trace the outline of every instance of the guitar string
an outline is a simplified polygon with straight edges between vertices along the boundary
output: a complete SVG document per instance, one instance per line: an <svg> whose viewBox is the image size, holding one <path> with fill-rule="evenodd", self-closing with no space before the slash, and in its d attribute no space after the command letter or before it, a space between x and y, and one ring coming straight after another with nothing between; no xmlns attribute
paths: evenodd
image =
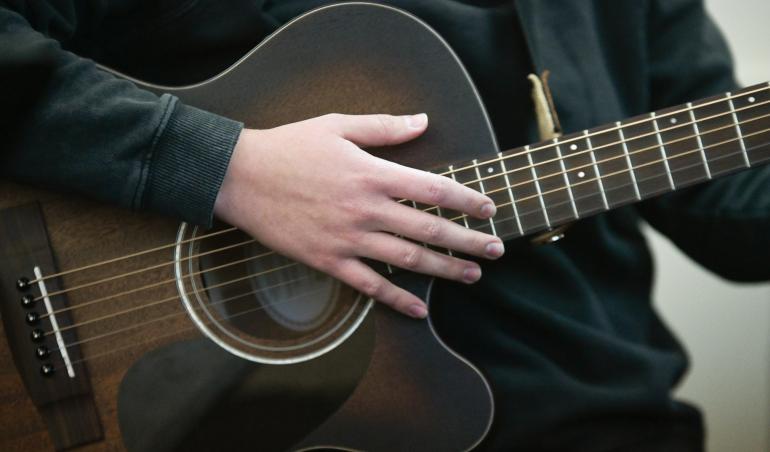
<svg viewBox="0 0 770 452"><path fill-rule="evenodd" d="M49 314L44 314L41 318L47 317L51 315L115 299L124 296L175 282L176 278L170 278L165 280L91 300L76 305L70 306L53 311ZM264 253L217 266L206 270L202 270L196 273L196 275L217 270L248 261L275 254L274 252L270 251ZM627 169L618 171L600 176L601 179L608 178L618 174L633 171L641 167L663 162L664 160L660 159ZM736 141L766 132L766 130L762 130L751 134L744 134L741 138L728 140L710 145L702 148L704 150L731 142ZM552 190L527 197L520 198L517 202L521 202L536 198L567 189L569 187L560 187ZM666 161L679 157L688 155L696 152L700 152L701 147L693 150L668 157ZM599 179L587 179L570 185L570 188L594 181ZM496 192L507 190L507 186L499 189L488 192L488 194L492 194ZM464 214L460 216L448 219L451 221L465 219ZM509 202L500 205L499 207L513 204ZM654 149L657 147L653 147L649 149ZM67 291L60 291L60 293Z"/></svg>
<svg viewBox="0 0 770 452"><path fill-rule="evenodd" d="M151 320L133 324L104 333L99 334L65 344L65 348L69 348L73 346L85 344L111 336L122 333L170 318L181 315L187 314L187 310L183 309L180 311L154 318ZM309 275L304 277L297 278L281 282L273 285L242 293L209 303L208 306L218 306L250 295L254 295L308 279ZM201 291L192 290L186 293L187 297L193 295ZM271 306L285 302L282 300L271 304ZM204 308L196 307L194 311L200 311ZM180 299L179 295L175 295L174 300ZM51 351L59 350L58 346Z"/></svg>
<svg viewBox="0 0 770 452"><path fill-rule="evenodd" d="M482 162L484 165L519 156L553 148L563 145L627 127L650 123L657 120L685 112L693 112L698 109L721 102L735 99L770 90L770 82L755 89L737 94L733 94L697 105L655 116L651 118L616 126L597 132L593 132L559 142L539 147L532 147L522 152ZM62 271L31 280L32 284L52 278L86 270L132 258L177 246L176 242L157 247L75 268ZM732 115L731 111L665 129L666 132L678 127L682 127L721 116ZM624 142L627 143L653 134L639 135L617 143L612 143L604 146L616 145ZM472 165L437 174L443 176L474 167ZM761 106L769 102L761 102L737 109L735 111ZM230 232L238 229L233 227L225 230L215 232L208 236ZM597 146L596 150L601 149ZM201 236L199 240L205 237Z"/></svg>
<svg viewBox="0 0 770 452"><path fill-rule="evenodd" d="M143 345L168 337L172 337L196 329L196 325L192 324L182 328L179 328L169 333L162 334L140 342L132 343L100 353L78 359L70 362L71 366L92 361L136 346ZM240 311L231 315L223 316L223 319L227 320L261 310L266 309L268 306L259 306L248 310ZM308 295L325 290L322 288L299 294L294 296L280 302L271 303L272 306L289 301L292 299ZM207 325L214 323L206 319L203 323ZM58 370L62 369L62 366L58 366L53 369ZM186 311L185 311L173 315L186 314ZM196 333L201 334L200 329Z"/></svg>
<svg viewBox="0 0 770 452"><path fill-rule="evenodd" d="M153 338L139 342L135 342L84 358L72 362L73 365L82 362L86 362L104 357L124 350L130 348L142 345L168 337L180 334L197 327L193 324L177 329L173 332L155 336ZM188 313L186 310L152 320L132 325L124 330L139 328L148 324L154 323L166 317L176 316ZM223 316L228 319L260 310L268 306L260 306L258 307L238 312L229 316ZM659 174L638 180L637 183L642 182L646 182L657 178L666 177L666 174ZM713 160L718 160L741 155L743 152L736 152L717 157ZM700 164L691 164L673 171L678 172L700 167ZM635 185L631 182L610 189L607 191L617 190ZM79 344L79 343L91 341L94 337L65 345L65 348ZM619 205L636 199L635 194L618 202ZM701 180L700 176L680 183L681 185ZM515 220L515 216L511 216L500 221L502 222ZM541 210L532 210L525 214L537 213L541 213ZM282 303L289 300L282 300L269 305L271 306ZM221 300L218 302L212 302L211 305L229 302ZM234 297L235 298L250 295L250 292ZM576 199L582 199L595 195L587 195ZM557 204L568 204L570 201L564 201ZM309 294L307 292L296 296L303 296ZM113 334L113 333L105 333L105 337ZM212 322L206 321L207 326ZM122 332L117 329L116 333ZM755 149L753 147L746 151ZM291 280L286 283L295 282ZM730 169L737 169L743 166ZM194 308L200 310L203 308Z"/></svg>
<svg viewBox="0 0 770 452"><path fill-rule="evenodd" d="M600 180L620 174L629 173L638 169L659 163L667 162L677 158L701 152L707 149L738 141L742 141L746 138L770 132L770 127L753 133L744 134L740 137L726 140L680 153L676 155L666 157L641 164L623 170L619 170L611 173L603 174L596 178L582 180L567 187L561 187L519 199L518 202L535 199L573 187ZM500 188L486 193L492 193L505 190L508 188ZM512 201L495 206L500 207L511 205ZM462 219L463 215L449 219L452 221ZM750 148L752 149L770 144L769 142ZM742 150L741 152L728 154L729 155L743 155ZM701 161L695 166L703 166ZM712 158L711 161L719 160L719 158ZM666 176L667 174L658 175L654 177ZM744 169L749 167L742 166Z"/></svg>
<svg viewBox="0 0 770 452"><path fill-rule="evenodd" d="M88 324L108 319L131 312L143 309L149 306L160 304L160 300L159 301L128 309L109 315L69 325L58 330L64 331ZM209 289L219 287L270 273L298 265L296 262L292 263L241 277L209 287ZM507 221L511 221L517 218L521 219L528 215L534 214L538 214L542 215L542 209L534 209L518 215L497 221L497 224ZM633 169L622 170L595 178L581 181L580 184L597 181L603 178L625 173ZM221 266L186 274L185 277L196 276L200 274L214 271L220 268ZM740 155L744 152L740 151L735 153L730 153L716 157L711 161L715 161L732 156ZM673 170L674 173L701 166L701 162ZM701 151L701 147L690 151L679 154L667 160ZM737 138L713 144L712 146L717 146L741 140L741 138ZM637 168L663 162L663 158L634 167ZM179 295L162 300L162 302L176 301L179 297ZM652 179L667 176L664 174L659 174L647 179ZM512 204L512 201L498 205L498 207L503 207ZM559 191L559 189L555 189L549 192L543 192L542 196L554 192ZM633 183L629 184L624 184L611 190L633 185ZM590 194L583 197L576 198L576 200L597 195L595 194ZM541 195L537 195L527 198L522 198L521 201L528 199L533 199ZM755 133L764 133L770 130L769 128ZM476 230L485 228L487 226L479 226L479 228L469 228ZM572 201L565 201L557 204L568 204ZM53 334L53 330L44 333L47 335ZM747 152L761 145L748 148ZM644 182L645 178L635 183ZM461 219L461 217L457 217L452 220ZM749 137L752 135L744 135L744 137ZM555 207L557 203L551 206Z"/></svg>
<svg viewBox="0 0 770 452"><path fill-rule="evenodd" d="M55 296L66 293L121 279L133 276L145 272L161 268L175 263L177 261L170 261L138 269L98 280L69 287L65 290L54 291L48 294L49 298ZM241 246L244 246L256 242L256 239L251 239L222 247L193 255L180 259L180 261L185 261L191 259L221 252ZM41 300L41 297L37 297L35 301Z"/></svg>
<svg viewBox="0 0 770 452"><path fill-rule="evenodd" d="M93 319L76 324L69 325L58 330L60 331L66 331L73 328L92 323L97 320L104 320L118 315L122 315L137 310L142 309L142 307L137 307L129 309L113 314L105 316L95 320ZM209 273L217 270L260 257L261 256L253 256L236 262L232 262L208 269L195 272L186 275L187 277L196 276L205 273ZM265 272L249 275L228 281L228 283L233 283L253 277L259 276L295 266L298 263L289 264L271 268ZM144 287L131 291L125 291L115 296L123 296L143 290L171 283L176 282L176 278L172 278L159 283ZM222 283L211 287L212 288L218 287L226 284ZM46 333L51 335L53 331ZM106 301L106 299L96 301Z"/></svg>
<svg viewBox="0 0 770 452"><path fill-rule="evenodd" d="M550 163L563 161L571 157L586 154L593 151L628 143L640 139L655 136L669 131L726 116L770 104L770 100L754 103L725 112L687 122L679 122L675 125L617 141L608 143L578 152L574 152L563 156L517 168L513 171L523 171ZM525 150L514 154L503 155L496 158L476 163L476 164L458 168L454 168L450 171L437 174L442 176L457 173L464 170L473 169L507 160L511 158L522 156L544 150L552 150L563 145L592 138L642 123L636 122L613 127L597 132L586 134L580 134L573 138L566 139L561 142L559 138L552 140L551 144L537 148L525 146ZM645 122L653 123L664 117L689 111L685 110L664 115L657 115ZM487 176L470 182L478 182L494 176ZM727 101L733 98L724 98L719 101ZM696 107L688 109L694 111ZM733 123L728 127L734 127Z"/></svg>
<svg viewBox="0 0 770 452"><path fill-rule="evenodd" d="M48 293L49 298L77 290L141 273L148 270L160 268L175 263L171 261L117 275ZM55 311L49 314L42 315L41 319L51 315L109 300L133 293L173 282L174 278L162 281L121 292ZM535 182L539 182L552 177L563 176L570 171L560 171L550 174L527 180L484 193L488 195ZM688 140L735 127L735 125L730 124L691 136L684 137L666 142L665 146ZM659 150L661 145L654 145L627 153L633 155L649 151ZM770 113L740 122L740 126L751 122L770 117ZM499 178L520 170L519 168L489 176L485 179L494 177ZM625 158L625 154L612 157L597 161L596 165L618 159ZM591 168L596 166L592 163L579 166L569 169L573 171ZM275 254L274 252L269 251L257 256L253 256L245 260L250 260ZM235 247L231 245L223 248L207 251L204 255ZM437 205L420 210L427 213L438 209ZM469 218L464 213L459 217L451 218L450 221ZM540 196L535 194L531 197L519 199L520 202ZM468 186L481 180L477 179L463 184ZM580 185L583 181L571 184L569 188ZM243 261L237 261L227 265L235 265ZM34 297L35 301L41 300L42 296ZM569 187L563 187L556 190L563 190ZM400 200L401 204L409 200ZM190 256L184 259L189 259L197 256ZM669 159L677 157L672 155ZM752 135L744 135L745 138ZM599 148L591 148L592 151ZM245 243L255 242L252 240ZM709 148L704 146L704 150ZM631 168L632 171L637 168Z"/></svg>
<svg viewBox="0 0 770 452"><path fill-rule="evenodd" d="M75 268L66 270L51 274L45 275L41 278L31 279L29 282L30 285L53 278L87 270L102 266L137 257L177 246L177 243L175 242L121 256ZM237 227L231 227L222 230L216 231L200 237L197 239L202 239L236 231ZM180 244L188 243L191 239L178 242Z"/></svg>
<svg viewBox="0 0 770 452"><path fill-rule="evenodd" d="M560 170L554 173L530 179L490 191L483 192L487 195L524 185L542 181L549 178L556 177L562 177L568 173L578 170L592 168L601 164L614 160L627 158L625 153L616 156L607 158L565 170ZM667 141L663 145L657 144L636 150L627 152L629 156L650 151L657 151L670 145L700 137L723 130L735 128L735 123L709 130L709 131L679 138L674 140ZM770 113L760 116L738 123L739 126L770 117ZM515 169L488 176L485 179L497 178L508 175L521 169ZM764 133L770 129L751 134L744 134L736 140L729 141L736 141L759 134ZM666 161L675 158L679 155L687 155L690 153L697 152L699 149L689 151L677 155L667 156ZM704 151L709 148L724 144L724 142L710 145L702 148ZM432 206L422 211L429 212L432 210L437 210L439 206ZM470 185L484 179L477 179L463 184ZM464 214L453 219L470 218ZM569 188L580 185L580 182L576 183L571 183ZM539 197L539 195L532 195L530 198ZM565 190L569 187L563 187L559 190ZM559 159L553 159L551 162L559 161ZM639 167L631 167L632 171ZM518 201L529 199L529 198L523 198ZM591 148L588 152L594 152Z"/></svg>
<svg viewBox="0 0 770 452"><path fill-rule="evenodd" d="M174 261L171 261L138 269L56 291L47 294L51 297L116 280L132 276L155 269L174 264ZM534 164L509 170L498 174L494 174L462 183L466 186L494 178L498 178L515 172L527 170L535 167L559 161L559 157ZM734 127L733 125L727 125L691 136L687 136L667 142L666 146L679 142ZM547 179L551 177L564 176L564 172L560 171L536 178L532 180L526 180L511 186L511 188ZM624 143L620 141L595 147L589 147L585 150L565 156L571 157ZM628 154L635 154L650 150L656 150L661 146L653 146L633 151ZM600 164L611 160L625 158L624 154L595 162ZM206 255L233 248L234 244L223 248L208 251ZM593 164L588 164L571 169L571 171L590 168ZM769 115L765 115L741 122L743 124L764 118ZM433 206L421 210L427 213L440 208L437 206ZM396 202L409 204L409 200L403 199ZM243 243L247 244L257 241L253 239ZM676 127L672 127L659 133L667 132ZM680 125L682 126L691 125L695 122L693 122ZM39 296L33 300L38 301L43 298ZM755 105L757 107L770 101ZM487 165L486 161L478 166ZM189 259L197 256L190 256L184 259ZM709 117L700 121L714 118ZM638 136L633 139L643 138ZM495 193L493 191L484 194ZM228 228L228 232L233 230ZM206 237L202 236L200 240Z"/></svg>
<svg viewBox="0 0 770 452"><path fill-rule="evenodd" d="M531 147L517 153L506 156L502 159L526 155L537 151L546 150L551 150L564 144L568 144L588 138L629 127L640 125L652 124L662 118L665 118L679 114L693 112L698 109L715 104L751 95L761 91L770 91L770 81L749 92L722 97L696 106L692 106L658 115L653 116L633 122L613 126L603 130L586 134L581 134L572 138L565 139L556 143L552 143L538 147ZM732 111L698 119L696 121L678 126L671 127L665 130L670 130L683 126L712 119L720 116L731 115ZM451 171L443 173L439 173L439 175L446 175L458 171L475 168L477 166L472 164L461 168L455 168ZM641 135L628 139L628 141L655 135L657 132L652 132L645 135ZM747 108L752 108L760 105L757 103L751 103L750 105L734 110L737 112ZM499 158L489 160L481 163L498 163L501 158Z"/></svg>
<svg viewBox="0 0 770 452"><path fill-rule="evenodd" d="M695 122L690 122L644 135L640 135L627 140L617 141L594 147L588 145L585 150L544 161L519 167L461 183L466 186L512 174L516 172L529 170L546 164L566 161L567 158L590 153L613 146L628 144L632 140L665 133L675 128L695 124ZM676 143L700 137L723 130L732 129L752 122L770 117L770 113L735 123L729 124L694 134L667 141L662 144L657 144L628 152L628 156L648 151L659 151L661 147L667 147ZM510 188L541 181L553 177L563 177L566 173L580 169L586 169L594 166L594 162L561 171L530 179L511 185ZM625 159L627 154L623 154L596 161L596 165L619 159ZM478 163L477 168L505 160L507 156L492 160ZM732 112L721 114L698 120L698 122L732 114ZM440 206L432 206L422 211L427 212L440 208ZM770 100L752 106L752 108L770 103ZM412 201L403 198L399 203L411 203ZM485 191L484 194L489 194L494 192ZM581 139L587 139L584 134ZM504 190L508 187L497 190L498 191Z"/></svg>
<svg viewBox="0 0 770 452"><path fill-rule="evenodd" d="M100 303L153 288L159 287L163 285L172 283L176 280L173 278L168 279L127 290L115 293L102 297L90 300L82 303L57 310L54 310L47 314L39 316L41 319L64 312L71 311L83 307L89 306ZM277 253L271 251L267 251L256 255L219 265L211 270L217 270L242 263L252 260L270 256ZM56 291L56 295L61 295L70 292L67 290ZM48 294L49 299L54 295ZM42 299L42 296L35 299Z"/></svg>

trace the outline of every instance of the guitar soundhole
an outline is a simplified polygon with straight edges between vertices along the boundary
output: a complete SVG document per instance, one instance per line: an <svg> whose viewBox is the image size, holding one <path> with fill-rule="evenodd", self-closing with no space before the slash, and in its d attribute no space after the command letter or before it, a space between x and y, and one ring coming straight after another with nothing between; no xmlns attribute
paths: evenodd
<svg viewBox="0 0 770 452"><path fill-rule="evenodd" d="M176 250L176 268L177 286L186 309L200 330L219 345L238 356L258 362L273 363L292 363L314 358L332 349L350 335L361 322L372 302L345 285L322 273L270 251L244 233L226 226L204 231L184 224L180 226Z"/></svg>

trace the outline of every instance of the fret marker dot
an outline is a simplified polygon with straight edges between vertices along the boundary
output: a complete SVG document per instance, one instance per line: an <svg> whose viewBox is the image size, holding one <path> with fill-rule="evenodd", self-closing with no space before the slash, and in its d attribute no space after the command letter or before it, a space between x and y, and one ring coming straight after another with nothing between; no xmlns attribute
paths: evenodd
<svg viewBox="0 0 770 452"><path fill-rule="evenodd" d="M670 120L671 125L672 124L676 124L678 122L677 119L672 117Z"/></svg>
<svg viewBox="0 0 770 452"><path fill-rule="evenodd" d="M750 103L754 103L756 101L755 97L752 96L748 98L748 102Z"/></svg>
<svg viewBox="0 0 770 452"><path fill-rule="evenodd" d="M494 172L494 167L488 167L486 172L490 174Z"/></svg>
<svg viewBox="0 0 770 452"><path fill-rule="evenodd" d="M586 172L580 171L577 174L578 178L584 178L586 174L584 173Z"/></svg>
<svg viewBox="0 0 770 452"><path fill-rule="evenodd" d="M579 148L578 147L576 144L573 144L570 146L570 150L575 151Z"/></svg>

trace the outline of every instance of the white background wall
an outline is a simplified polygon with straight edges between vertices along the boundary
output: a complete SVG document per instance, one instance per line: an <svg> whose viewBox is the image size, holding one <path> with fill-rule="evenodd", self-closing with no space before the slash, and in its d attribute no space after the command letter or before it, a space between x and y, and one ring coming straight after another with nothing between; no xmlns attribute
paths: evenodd
<svg viewBox="0 0 770 452"><path fill-rule="evenodd" d="M752 285L737 285L722 280L696 266L655 231L650 230L648 235L656 257L656 280L655 301L663 316L685 344L692 358L692 368L678 391L680 397L694 402L702 408L706 418L708 451L770 451L770 284ZM766 24L770 16L770 0L706 0L707 6L727 36L736 59L739 79L745 86L770 80L770 27Z"/></svg>

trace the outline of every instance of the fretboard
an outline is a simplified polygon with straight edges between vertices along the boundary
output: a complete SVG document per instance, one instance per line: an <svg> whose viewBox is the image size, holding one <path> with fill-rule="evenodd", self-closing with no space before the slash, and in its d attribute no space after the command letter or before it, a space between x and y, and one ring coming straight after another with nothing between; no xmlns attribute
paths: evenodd
<svg viewBox="0 0 770 452"><path fill-rule="evenodd" d="M436 171L488 195L499 206L495 218L484 221L442 209L424 209L468 227L508 239L543 231L583 218L762 164L770 161L770 83L755 86L568 135L553 140L502 152L492 159L487 158L457 163Z"/></svg>

